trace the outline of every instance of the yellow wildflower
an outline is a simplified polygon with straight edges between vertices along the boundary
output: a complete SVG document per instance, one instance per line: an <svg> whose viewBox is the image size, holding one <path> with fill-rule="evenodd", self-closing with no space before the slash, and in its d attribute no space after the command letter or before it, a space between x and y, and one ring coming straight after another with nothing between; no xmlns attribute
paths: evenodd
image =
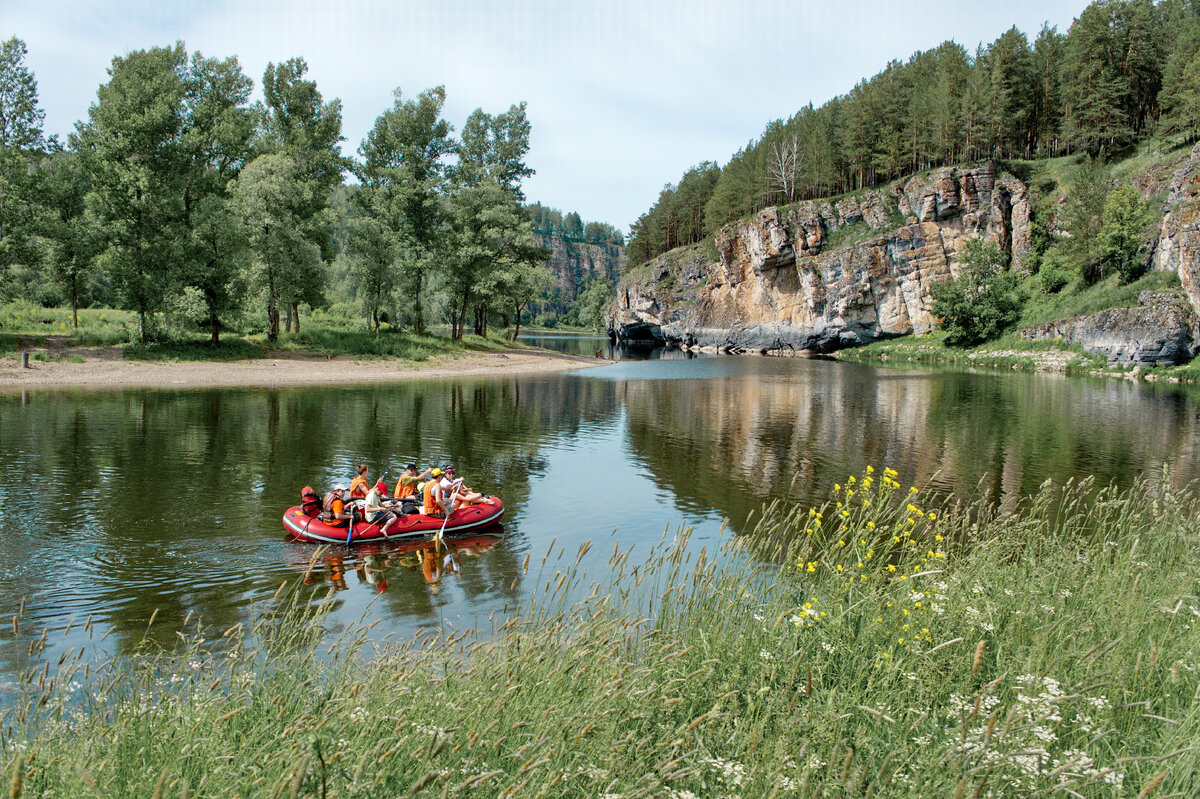
<svg viewBox="0 0 1200 799"><path fill-rule="evenodd" d="M887 568L889 572L894 572L898 569L897 568L894 564L889 564Z"/></svg>

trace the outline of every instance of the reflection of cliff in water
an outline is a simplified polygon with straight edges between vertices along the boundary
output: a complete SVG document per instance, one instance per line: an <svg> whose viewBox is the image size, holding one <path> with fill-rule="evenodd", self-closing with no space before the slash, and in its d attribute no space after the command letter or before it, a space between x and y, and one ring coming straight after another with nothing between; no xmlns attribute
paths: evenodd
<svg viewBox="0 0 1200 799"><path fill-rule="evenodd" d="M714 508L738 523L768 498L788 496L807 502L824 502L832 485L869 464L900 469L902 480L968 496L981 490L1005 502L1034 492L1045 479L1094 474L1099 482L1126 485L1169 464L1172 481L1179 486L1196 477L1197 407L1194 394L1174 390L1157 391L1121 380L1100 381L1041 375L902 372L808 360L717 380L637 380L618 384L628 413L630 448L656 477L670 486L685 509L703 511Z"/></svg>

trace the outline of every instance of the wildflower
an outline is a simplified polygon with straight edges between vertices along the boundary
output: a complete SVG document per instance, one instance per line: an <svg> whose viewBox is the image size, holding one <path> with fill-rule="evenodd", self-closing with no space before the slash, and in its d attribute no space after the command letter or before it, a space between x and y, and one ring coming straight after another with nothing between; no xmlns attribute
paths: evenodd
<svg viewBox="0 0 1200 799"><path fill-rule="evenodd" d="M876 526L874 522L869 520L866 524L867 528L873 530Z"/></svg>
<svg viewBox="0 0 1200 799"><path fill-rule="evenodd" d="M942 535L938 534L936 535L935 536L935 540L939 542L943 541L944 540ZM932 518L932 513L931 516Z"/></svg>
<svg viewBox="0 0 1200 799"><path fill-rule="evenodd" d="M852 485L856 482L856 480L855 476L851 475L848 478L848 483Z"/></svg>
<svg viewBox="0 0 1200 799"><path fill-rule="evenodd" d="M932 521L936 520L937 517L936 514L931 512L930 514L929 512L929 519Z"/></svg>
<svg viewBox="0 0 1200 799"><path fill-rule="evenodd" d="M816 570L816 566L817 566L816 562L809 562L807 565L807 571L810 573L814 573Z"/></svg>
<svg viewBox="0 0 1200 799"><path fill-rule="evenodd" d="M843 571L843 566L839 563L836 568L837 572L839 572L839 573Z"/></svg>
<svg viewBox="0 0 1200 799"><path fill-rule="evenodd" d="M913 496L914 495L918 494L918 490L915 486L910 488L910 492Z"/></svg>
<svg viewBox="0 0 1200 799"><path fill-rule="evenodd" d="M891 572L895 572L898 568L893 564L889 564L888 567L888 571Z"/></svg>
<svg viewBox="0 0 1200 799"><path fill-rule="evenodd" d="M873 474L874 470L872 466L868 465L866 468L866 473L869 474Z"/></svg>
<svg viewBox="0 0 1200 799"><path fill-rule="evenodd" d="M834 485L834 491L837 492L841 490L841 485L836 483Z"/></svg>

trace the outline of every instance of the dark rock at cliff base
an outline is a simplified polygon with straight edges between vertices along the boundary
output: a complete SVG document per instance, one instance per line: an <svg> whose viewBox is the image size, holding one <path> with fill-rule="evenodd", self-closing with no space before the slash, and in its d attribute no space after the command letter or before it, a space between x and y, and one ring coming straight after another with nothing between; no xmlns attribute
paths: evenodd
<svg viewBox="0 0 1200 799"><path fill-rule="evenodd" d="M1186 297L1180 293L1143 291L1139 297L1137 307L1112 309L1071 319L1046 324L1020 331L1019 335L1030 340L1060 339L1069 344L1078 343L1086 352L1105 356L1109 364L1174 365L1189 361L1199 350L1200 334L1197 317Z"/></svg>

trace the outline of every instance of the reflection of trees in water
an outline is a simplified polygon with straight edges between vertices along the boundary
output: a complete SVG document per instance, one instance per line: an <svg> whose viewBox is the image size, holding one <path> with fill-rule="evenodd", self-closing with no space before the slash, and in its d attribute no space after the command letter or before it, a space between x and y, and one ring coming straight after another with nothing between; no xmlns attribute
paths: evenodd
<svg viewBox="0 0 1200 799"><path fill-rule="evenodd" d="M511 507L527 500L530 476L546 469L540 450L551 437L575 431L584 416L613 412L611 395L603 412L593 407L610 388L558 376L552 379L422 383L315 390L134 391L119 393L33 393L24 407L17 396L0 397L0 497L31 522L0 553L6 574L19 576L0 609L9 615L25 595L30 610L61 628L72 615L79 626L90 612L123 652L142 640L151 612L159 612L151 635L169 641L189 613L220 630L247 620L249 603L272 594L286 570L274 549L285 538L279 520L285 508L298 502L300 488L308 483L320 491L349 478L354 462L367 461L375 478L384 470L392 487L404 463L454 463L476 489L501 495ZM477 561L459 583L468 597L519 595L520 562L509 548L500 546ZM20 662L15 649L8 662Z"/></svg>
<svg viewBox="0 0 1200 799"><path fill-rule="evenodd" d="M896 373L841 364L809 363L784 374L739 376L716 380L631 381L620 385L620 395L627 408L631 449L659 479L669 485L684 508L702 511L714 507L738 523L767 498L789 496L806 502L824 502L832 485L869 464L900 468L902 481L921 484L934 479L937 489L971 495L979 486L993 497L1009 500L1033 493L1044 479L1095 474L1101 484L1113 480L1125 485L1169 462L1176 485L1193 479L1198 429L1195 400L1183 392L1156 393L1121 380L1099 381L1040 375L973 375L920 372Z"/></svg>

